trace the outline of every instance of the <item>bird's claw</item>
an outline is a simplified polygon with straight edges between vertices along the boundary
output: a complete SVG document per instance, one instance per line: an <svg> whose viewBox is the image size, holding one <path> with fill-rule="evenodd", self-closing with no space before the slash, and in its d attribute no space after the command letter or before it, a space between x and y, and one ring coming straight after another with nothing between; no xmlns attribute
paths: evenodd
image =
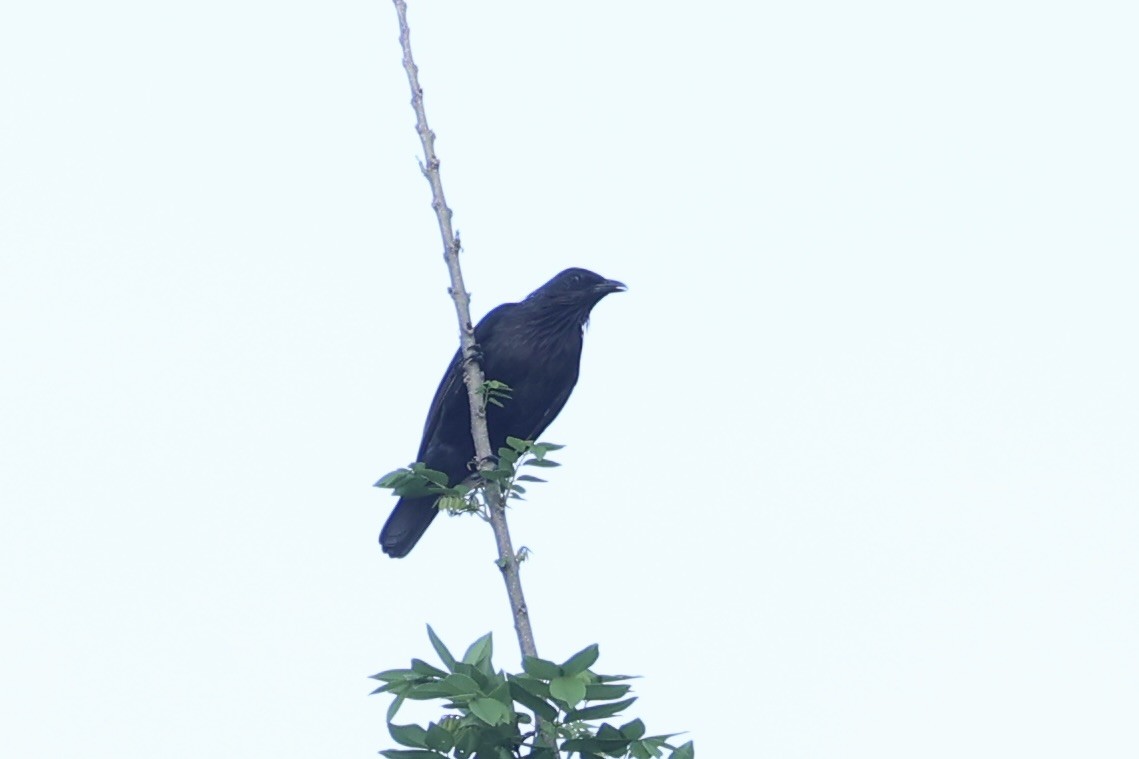
<svg viewBox="0 0 1139 759"><path fill-rule="evenodd" d="M474 343L466 352L464 358L465 362L477 362L481 364L486 356L480 344Z"/></svg>

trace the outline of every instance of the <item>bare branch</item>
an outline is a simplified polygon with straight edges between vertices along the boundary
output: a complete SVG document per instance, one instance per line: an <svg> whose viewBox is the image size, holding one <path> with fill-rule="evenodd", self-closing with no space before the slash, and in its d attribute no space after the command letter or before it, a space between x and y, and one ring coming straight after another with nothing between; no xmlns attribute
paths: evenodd
<svg viewBox="0 0 1139 759"><path fill-rule="evenodd" d="M393 0L398 15L403 62L412 94L411 104L416 114L416 127L423 146L425 161L419 165L432 190L432 206L435 210L444 247L444 256L450 275L450 290L459 324L464 376L471 412L471 426L476 454L481 468L491 468L493 453L490 446L485 407L480 394L485 378L478 360L473 326L471 322L468 293L465 288L459 262L460 241L453 231L451 223L452 213L446 202L439 169L440 163L434 148L435 136L428 125L418 73L412 54L404 0ZM499 556L498 565L502 572L510 602L520 648L523 655L538 656L520 580L518 563L511 541L505 515L505 502L502 492L495 483L489 482L486 489L492 526Z"/></svg>

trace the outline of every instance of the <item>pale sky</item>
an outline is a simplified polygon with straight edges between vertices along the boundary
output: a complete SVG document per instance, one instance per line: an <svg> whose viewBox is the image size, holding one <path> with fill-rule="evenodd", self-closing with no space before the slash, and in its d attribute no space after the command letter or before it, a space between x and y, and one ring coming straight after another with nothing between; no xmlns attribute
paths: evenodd
<svg viewBox="0 0 1139 759"><path fill-rule="evenodd" d="M476 315L525 295L565 266L585 266L630 286L594 310L577 391L545 438L565 445L559 470L511 515L515 539L535 552L523 572L540 653L557 660L597 641L600 671L638 674L636 715L654 732L689 731L702 757L1139 757L1139 357L1137 10L1128 2L1036 3L455 2L411 2L414 41ZM0 604L0 732L4 755L26 758L369 757L391 744L369 674L431 655L425 623L457 649L493 629L499 666L515 668L518 656L488 528L476 520L439 519L407 560L383 557L375 538L395 499L370 484L414 456L428 402L458 339L389 3L109 2L8 3L0 13Z"/></svg>

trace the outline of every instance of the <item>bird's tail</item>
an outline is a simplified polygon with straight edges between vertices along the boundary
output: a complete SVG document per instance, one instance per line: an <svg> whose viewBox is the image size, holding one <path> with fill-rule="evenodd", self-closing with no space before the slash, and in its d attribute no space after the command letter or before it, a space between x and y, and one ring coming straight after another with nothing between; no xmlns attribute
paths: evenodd
<svg viewBox="0 0 1139 759"><path fill-rule="evenodd" d="M435 506L437 496L416 498L401 498L396 505L381 531L379 539L383 552L394 558L400 558L406 556L420 539L439 511Z"/></svg>

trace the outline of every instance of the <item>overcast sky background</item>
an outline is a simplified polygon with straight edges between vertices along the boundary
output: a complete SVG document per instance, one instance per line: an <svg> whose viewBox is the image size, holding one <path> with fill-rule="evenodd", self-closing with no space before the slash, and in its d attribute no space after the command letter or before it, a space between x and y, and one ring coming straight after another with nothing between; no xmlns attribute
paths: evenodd
<svg viewBox="0 0 1139 759"><path fill-rule="evenodd" d="M690 731L703 757L1139 756L1139 358L1137 19L1133 3L905 2L440 2L412 2L413 37L476 315L522 297L565 266L586 266L630 286L595 309L577 391L544 438L565 444L561 468L511 517L516 540L535 551L524 575L540 651L557 660L598 641L601 671L642 674L633 711L656 732ZM475 520L438 520L407 560L384 558L375 537L394 501L370 484L414 455L428 402L458 339L389 2L8 3L0 13L0 604L0 736L10 757L368 757L391 744L369 674L430 655L425 622L456 648L493 629L501 667L518 659L489 529Z"/></svg>

